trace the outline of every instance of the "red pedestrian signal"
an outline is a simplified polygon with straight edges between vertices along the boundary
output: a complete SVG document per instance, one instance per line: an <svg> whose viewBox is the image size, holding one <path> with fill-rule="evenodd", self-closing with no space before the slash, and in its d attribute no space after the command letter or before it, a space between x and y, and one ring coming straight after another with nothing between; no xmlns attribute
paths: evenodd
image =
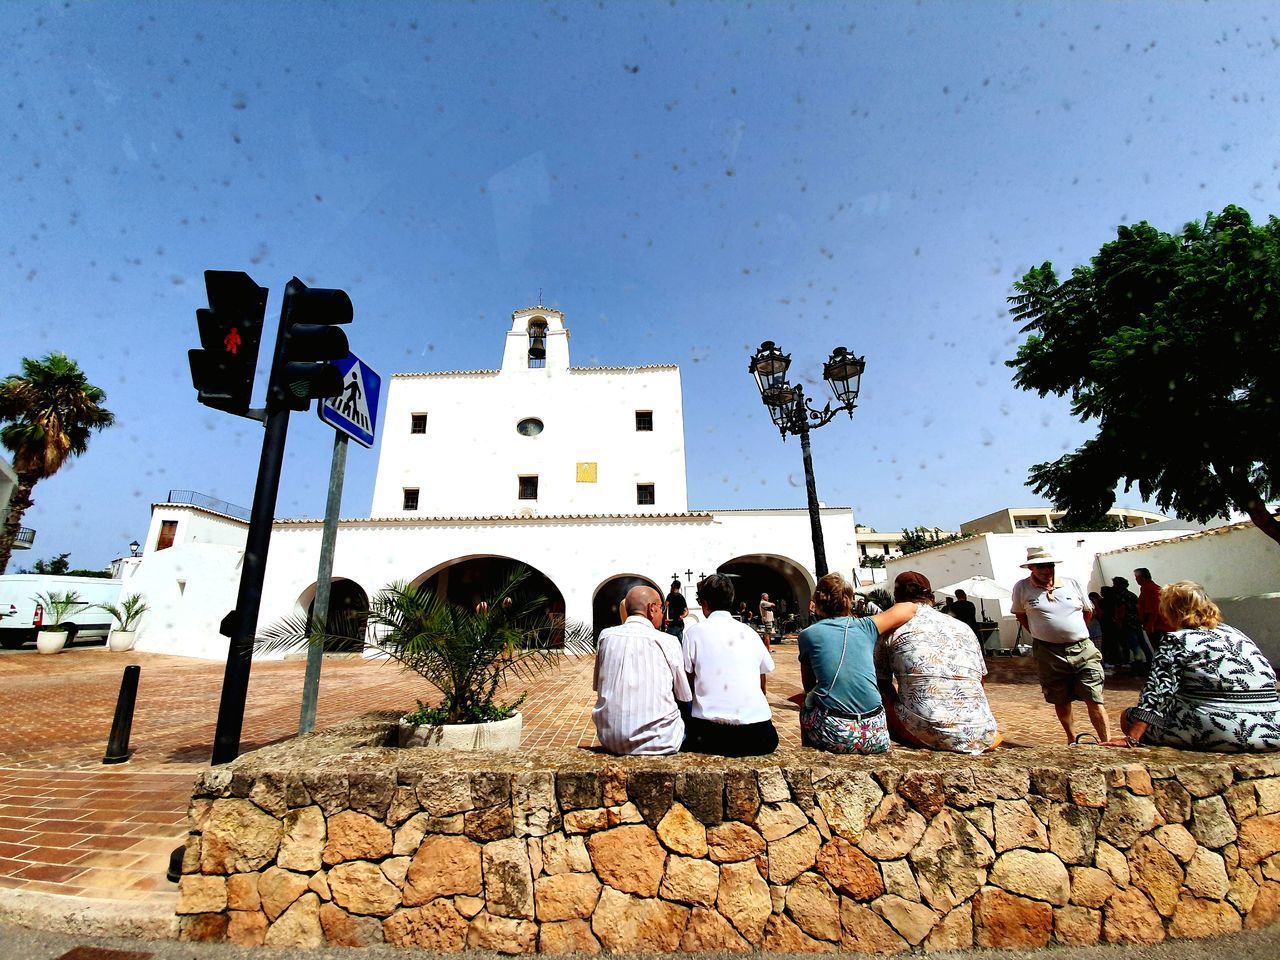
<svg viewBox="0 0 1280 960"><path fill-rule="evenodd" d="M200 402L213 408L243 416L248 413L268 292L243 272L227 271L205 271L205 278L209 308L196 310L201 349L188 351L193 382Z"/></svg>

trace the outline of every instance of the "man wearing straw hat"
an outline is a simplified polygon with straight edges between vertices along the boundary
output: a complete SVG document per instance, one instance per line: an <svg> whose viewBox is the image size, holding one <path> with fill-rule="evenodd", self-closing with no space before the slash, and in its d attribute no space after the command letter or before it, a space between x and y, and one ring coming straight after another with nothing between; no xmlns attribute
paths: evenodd
<svg viewBox="0 0 1280 960"><path fill-rule="evenodd" d="M1044 547L1029 547L1026 561L1020 566L1029 571L1029 576L1015 584L1012 594L1012 610L1020 625L1031 635L1040 684L1045 701L1052 704L1070 743L1076 743L1072 704L1076 699L1084 702L1100 743L1109 740L1109 723L1103 703L1103 666L1101 654L1089 638L1087 625L1091 615L1091 606L1083 587L1074 579L1056 575L1056 565L1062 562Z"/></svg>

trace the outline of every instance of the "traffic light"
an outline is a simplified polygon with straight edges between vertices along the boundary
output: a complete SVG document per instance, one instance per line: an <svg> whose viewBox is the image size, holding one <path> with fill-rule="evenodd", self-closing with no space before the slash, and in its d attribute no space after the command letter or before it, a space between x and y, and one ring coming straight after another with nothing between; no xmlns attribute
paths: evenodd
<svg viewBox="0 0 1280 960"><path fill-rule="evenodd" d="M243 416L247 414L253 385L268 291L243 272L209 270L204 273L209 308L196 310L201 349L189 350L189 362L193 381L200 402L213 408Z"/></svg>
<svg viewBox="0 0 1280 960"><path fill-rule="evenodd" d="M349 347L346 335L337 325L349 323L353 317L352 303L346 292L338 289L309 288L295 277L286 285L282 310L281 323L269 391L269 403L298 411L307 411L311 400L339 396L343 390L343 377L331 362L348 356Z"/></svg>

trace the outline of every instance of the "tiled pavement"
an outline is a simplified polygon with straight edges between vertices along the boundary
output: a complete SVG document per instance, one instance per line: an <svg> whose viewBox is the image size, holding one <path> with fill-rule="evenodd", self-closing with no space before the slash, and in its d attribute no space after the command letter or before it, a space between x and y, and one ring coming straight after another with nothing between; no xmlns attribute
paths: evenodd
<svg viewBox="0 0 1280 960"><path fill-rule="evenodd" d="M100 647L70 649L52 658L25 651L0 657L0 888L149 903L165 908L177 897L164 875L170 851L183 840L186 803L194 775L208 763L224 667L219 663L148 654L113 654ZM589 747L595 743L590 718L592 660L576 658L537 678L524 705L524 743L529 746ZM387 664L329 658L324 665L317 723L321 727L371 710L407 708L433 694L428 684ZM988 694L1010 745L1055 744L1061 736L1049 707L1042 703L1028 660L992 660ZM296 732L304 663L298 660L254 664L242 737L244 750L285 738ZM133 756L126 765L101 765L123 667L133 662L142 667L132 735ZM775 647L778 669L769 682L769 695L782 739L798 742L797 707L787 699L801 690L794 642ZM1136 701L1136 682L1112 682L1108 705L1113 716ZM513 698L526 688L513 683L506 694ZM1081 708L1080 729L1088 729Z"/></svg>

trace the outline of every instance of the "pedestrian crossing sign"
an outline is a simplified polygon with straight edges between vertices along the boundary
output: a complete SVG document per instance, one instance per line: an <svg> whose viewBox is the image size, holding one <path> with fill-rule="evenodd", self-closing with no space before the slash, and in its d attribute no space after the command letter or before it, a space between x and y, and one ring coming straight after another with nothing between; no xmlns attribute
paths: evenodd
<svg viewBox="0 0 1280 960"><path fill-rule="evenodd" d="M339 396L325 399L318 404L318 415L322 421L347 434L350 438L367 447L373 447L376 429L376 420L380 390L380 376L353 354L349 353L345 358L333 364L343 376L343 391Z"/></svg>

